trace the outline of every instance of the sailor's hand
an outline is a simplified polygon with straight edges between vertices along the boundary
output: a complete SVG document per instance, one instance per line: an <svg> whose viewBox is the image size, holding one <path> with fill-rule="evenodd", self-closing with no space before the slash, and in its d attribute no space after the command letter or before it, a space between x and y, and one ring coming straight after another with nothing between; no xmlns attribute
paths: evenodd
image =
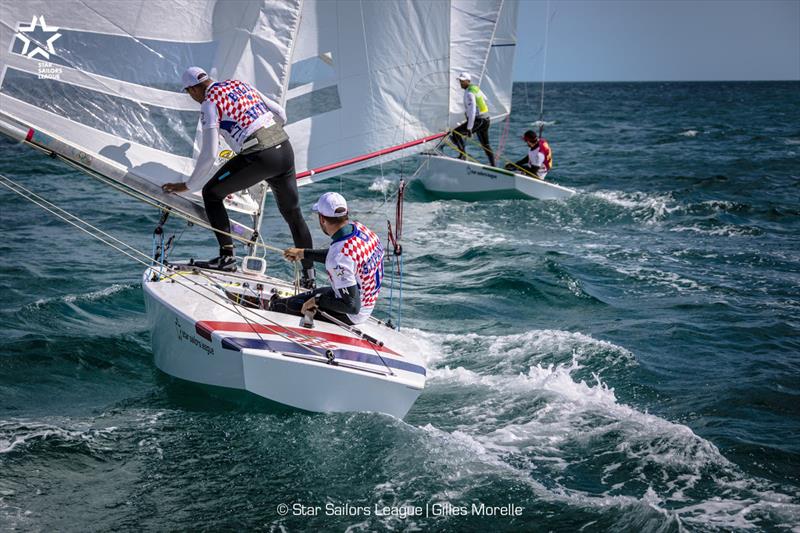
<svg viewBox="0 0 800 533"><path fill-rule="evenodd" d="M177 193L184 192L188 190L188 188L184 182L178 182L174 183L167 183L162 186L162 190L167 193Z"/></svg>
<svg viewBox="0 0 800 533"><path fill-rule="evenodd" d="M468 129L466 133L467 137L472 137L473 131L470 129Z"/></svg>
<svg viewBox="0 0 800 533"><path fill-rule="evenodd" d="M283 253L285 259L292 261L296 261L300 260L304 258L304 250L300 248L287 248Z"/></svg>
<svg viewBox="0 0 800 533"><path fill-rule="evenodd" d="M316 312L318 308L317 301L316 303L316 298L310 298L302 305L301 309L301 313L304 314L310 312Z"/></svg>

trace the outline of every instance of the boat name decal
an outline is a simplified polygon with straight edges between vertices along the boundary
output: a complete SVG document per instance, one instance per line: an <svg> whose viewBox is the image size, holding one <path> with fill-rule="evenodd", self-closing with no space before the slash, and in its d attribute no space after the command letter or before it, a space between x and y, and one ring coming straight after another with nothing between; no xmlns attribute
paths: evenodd
<svg viewBox="0 0 800 533"><path fill-rule="evenodd" d="M181 341L186 341L196 346L206 352L210 356L214 354L214 350L213 346L207 343L203 339L191 334L187 333L182 327L178 318L176 318L175 323L178 339Z"/></svg>
<svg viewBox="0 0 800 533"><path fill-rule="evenodd" d="M494 173L492 173L484 171L476 170L468 166L467 169L467 173L470 174L480 175L483 176L488 177L492 179L497 179L497 175Z"/></svg>

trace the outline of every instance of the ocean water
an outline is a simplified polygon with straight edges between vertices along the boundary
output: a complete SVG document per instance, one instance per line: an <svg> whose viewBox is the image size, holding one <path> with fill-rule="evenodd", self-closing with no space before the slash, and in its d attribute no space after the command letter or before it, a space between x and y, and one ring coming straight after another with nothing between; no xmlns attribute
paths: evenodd
<svg viewBox="0 0 800 533"><path fill-rule="evenodd" d="M254 398L176 381L156 370L152 358L137 265L5 190L0 190L0 332L0 530L51 531L153 530L530 531L800 531L800 82L784 83L662 83L548 84L545 99L546 133L556 159L551 178L580 192L569 201L502 200L472 203L435 199L412 181L406 199L403 328L423 346L430 367L427 387L404 421L376 414L312 414L278 407ZM32 150L0 139L0 172L142 250L149 250L157 213ZM301 189L304 212L324 190L342 190L357 217L383 234L398 177L411 177L419 161L404 160ZM525 153L519 136L537 117L540 85L516 83L505 152L515 160ZM172 222L169 229L180 235L179 253L213 256L216 246L206 231ZM269 241L288 246L289 234L272 205L265 226ZM513 506L513 516L488 515L479 508ZM491 131L496 147L505 127L495 123ZM286 265L273 257L271 272L288 272ZM387 312L386 292L378 314Z"/></svg>

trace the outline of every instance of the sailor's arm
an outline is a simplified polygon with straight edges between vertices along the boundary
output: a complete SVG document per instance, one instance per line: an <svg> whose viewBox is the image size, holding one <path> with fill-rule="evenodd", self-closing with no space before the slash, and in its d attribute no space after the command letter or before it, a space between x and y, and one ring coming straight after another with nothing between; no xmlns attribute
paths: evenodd
<svg viewBox="0 0 800 533"><path fill-rule="evenodd" d="M284 250L283 254L286 259L292 261L298 261L307 258L315 262L325 263L328 251L329 250L324 248L320 249L311 249L289 248Z"/></svg>
<svg viewBox="0 0 800 533"><path fill-rule="evenodd" d="M278 123L282 126L286 125L287 116L284 108L279 104L273 100L272 100L259 91L257 91L269 110L270 110Z"/></svg>
<svg viewBox="0 0 800 533"><path fill-rule="evenodd" d="M201 149L194 169L187 182L166 183L161 188L166 192L183 192L187 191L194 192L200 191L208 180L219 146L219 122L217 108L211 101L205 101L201 107L201 132L202 136Z"/></svg>
<svg viewBox="0 0 800 533"><path fill-rule="evenodd" d="M538 166L531 166L529 156L526 156L512 164L510 163L505 166L505 170L517 171L521 170L526 173L531 175L535 174L538 170Z"/></svg>
<svg viewBox="0 0 800 533"><path fill-rule="evenodd" d="M218 129L210 129L208 130L203 130L203 138L200 153L194 170L186 183L187 190L194 192L201 190L208 180L210 172L213 166L219 145Z"/></svg>
<svg viewBox="0 0 800 533"><path fill-rule="evenodd" d="M467 120L467 128L470 134L473 128L476 115L477 105L475 96L471 91L466 91L466 107L465 111Z"/></svg>
<svg viewBox="0 0 800 533"><path fill-rule="evenodd" d="M322 310L345 314L356 315L360 312L361 306L361 300L359 286L355 284L350 286L329 292L323 293L319 295L317 302Z"/></svg>
<svg viewBox="0 0 800 533"><path fill-rule="evenodd" d="M357 266L353 259L342 253L337 253L332 257L328 257L326 263L326 269L329 275L333 292L326 294L322 294L319 299L319 304L322 309L348 314L358 314L361 308L360 291L357 284L356 271Z"/></svg>

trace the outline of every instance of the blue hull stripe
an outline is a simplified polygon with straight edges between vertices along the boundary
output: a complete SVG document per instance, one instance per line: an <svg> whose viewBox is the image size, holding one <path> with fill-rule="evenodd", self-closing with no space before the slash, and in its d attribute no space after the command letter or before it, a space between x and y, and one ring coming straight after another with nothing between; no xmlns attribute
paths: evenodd
<svg viewBox="0 0 800 533"><path fill-rule="evenodd" d="M222 337L222 348L238 351L245 349L270 350L275 352L306 355L319 355L318 352L291 342L245 338ZM332 350L336 359L352 361L382 366L385 361L386 366L426 376L426 368L404 361L400 361L387 357L383 357L383 363L378 355L361 352L336 348ZM324 352L324 348L317 349Z"/></svg>

